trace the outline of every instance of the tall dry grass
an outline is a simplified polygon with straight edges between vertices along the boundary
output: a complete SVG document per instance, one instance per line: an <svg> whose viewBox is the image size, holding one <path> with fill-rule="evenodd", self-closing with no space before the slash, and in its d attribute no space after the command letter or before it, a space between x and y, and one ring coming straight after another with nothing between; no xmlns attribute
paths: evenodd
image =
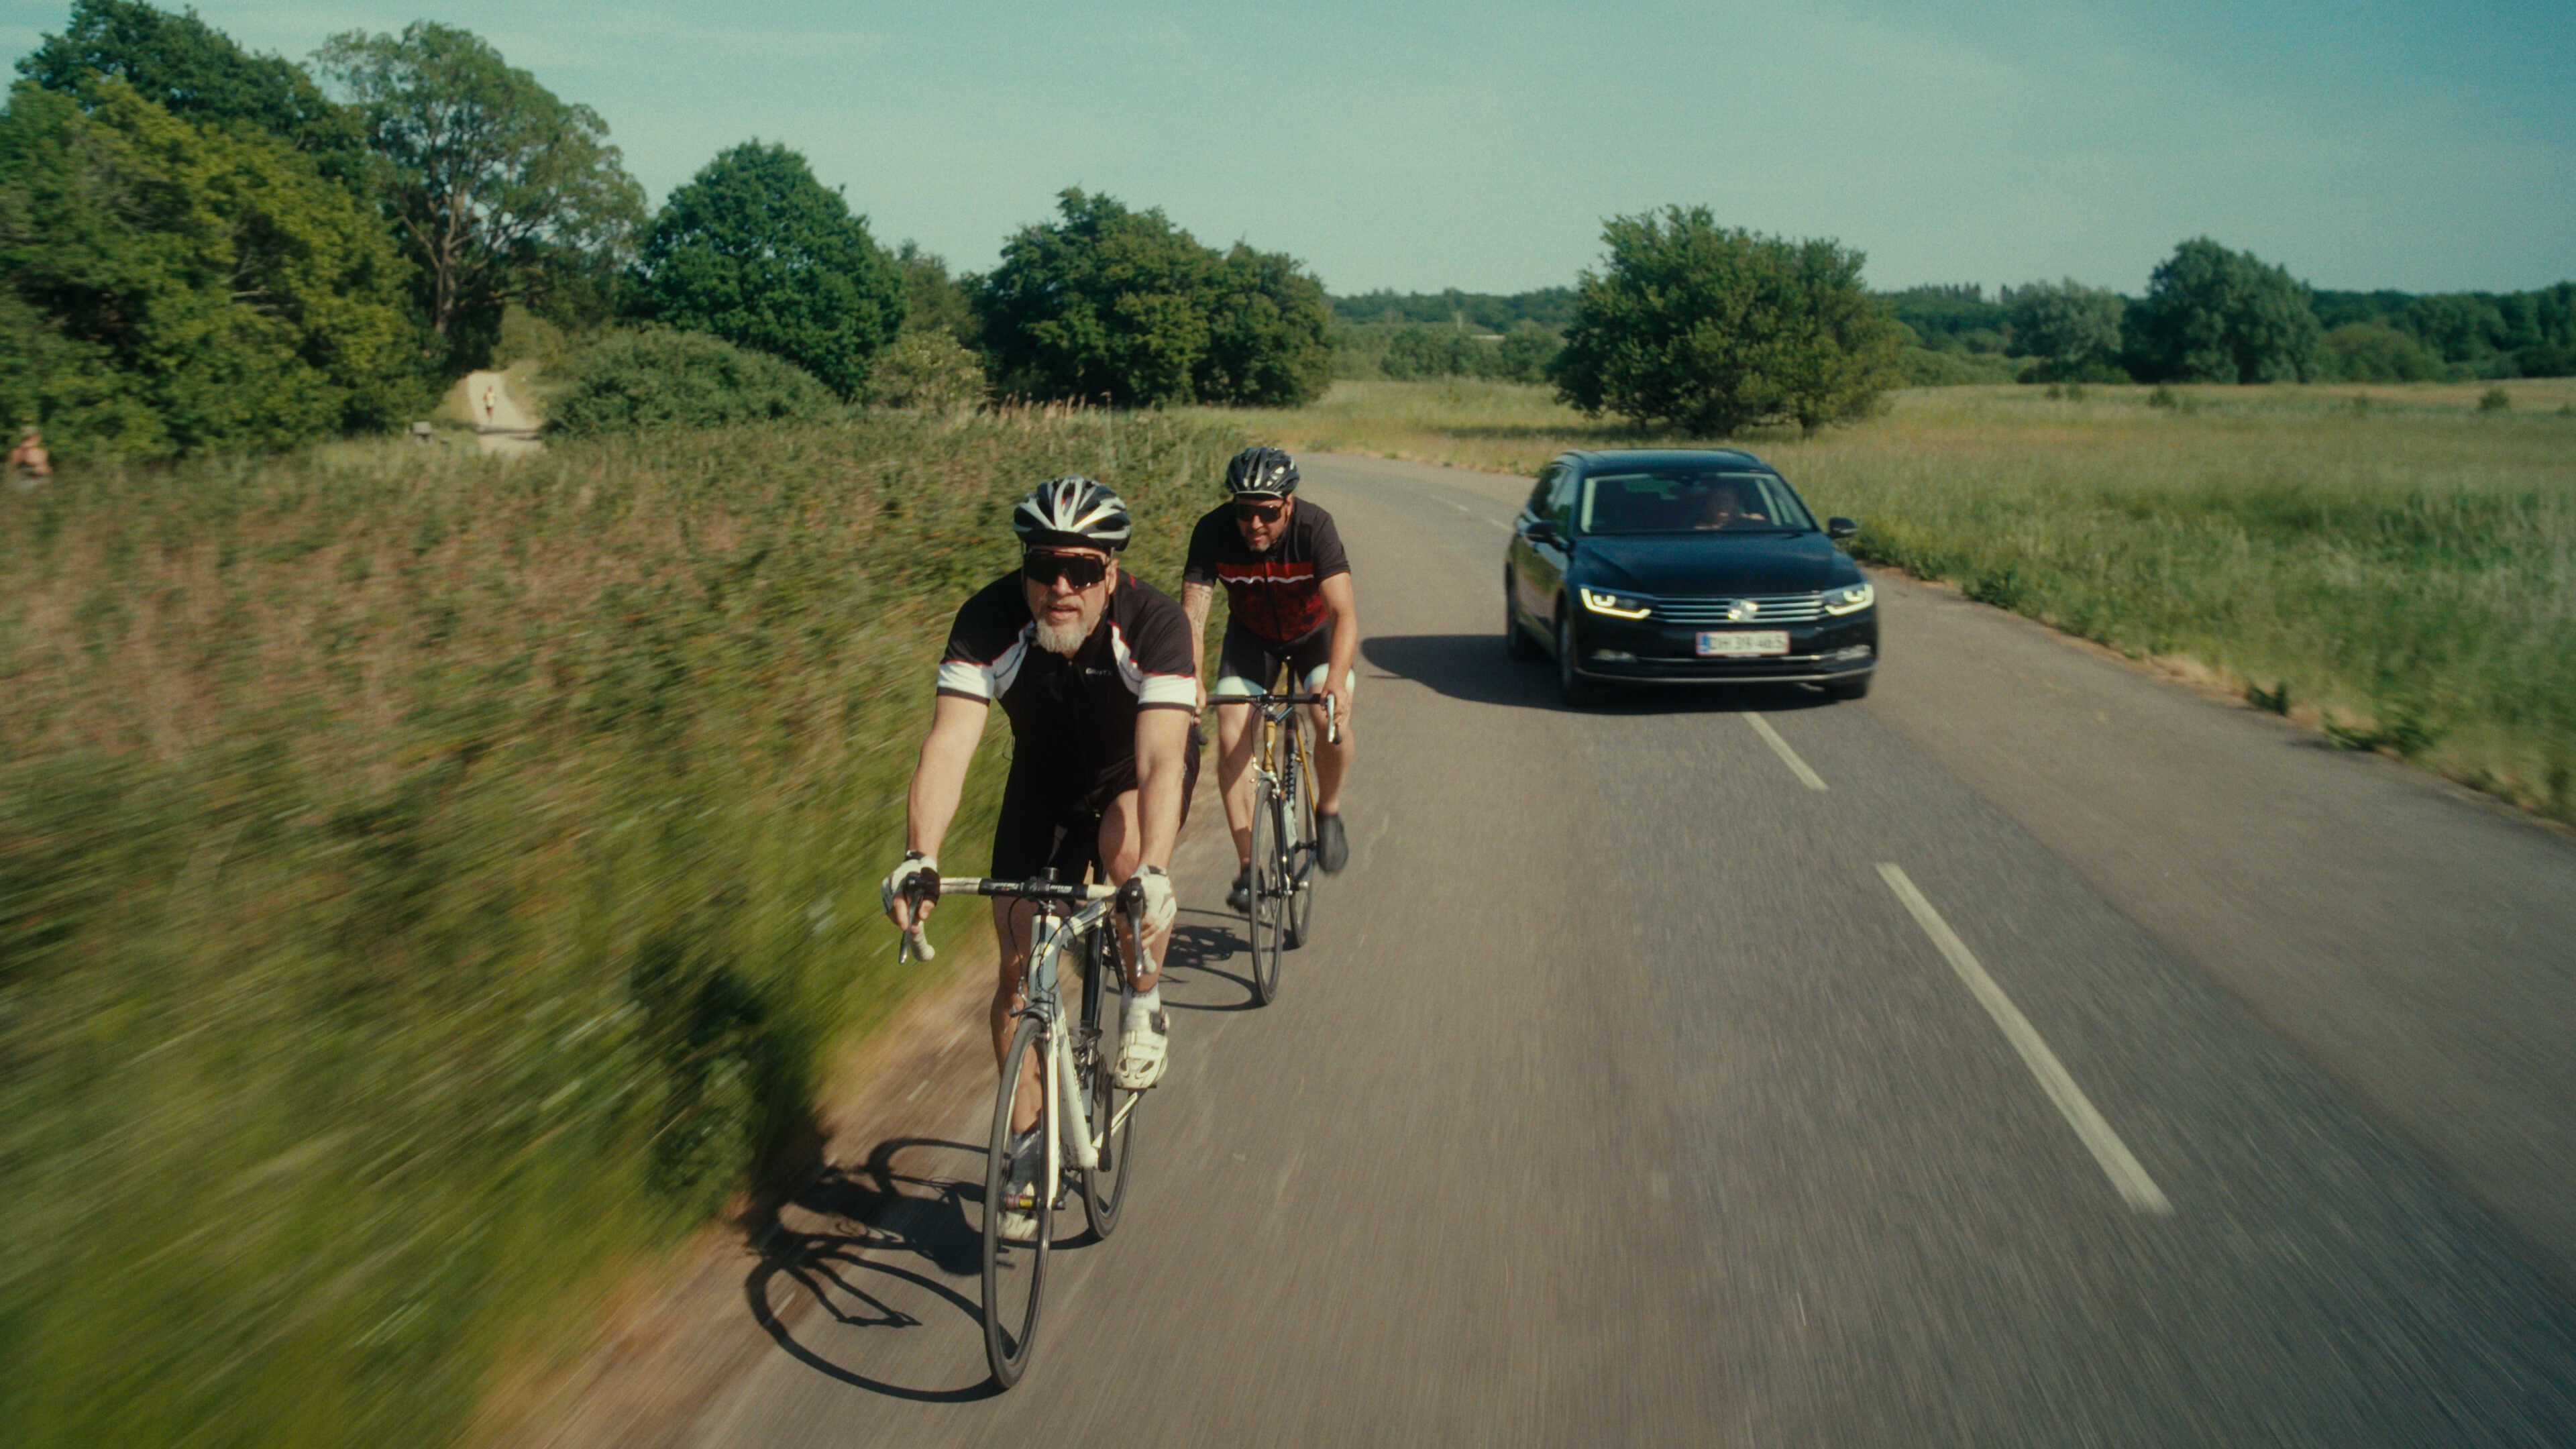
<svg viewBox="0 0 2576 1449"><path fill-rule="evenodd" d="M2356 747L2389 749L2525 805L2576 819L2576 379L2506 382L2507 408L2480 405L2493 384L2174 388L1959 388L1900 392L1880 419L1807 437L1790 430L1736 438L1782 468L1820 510L1864 519L1858 552L2133 653L2184 657ZM1691 442L1582 418L1539 389L1500 383L1339 383L1323 404L1303 412L1222 415L1291 449L1337 449L1529 474L1562 448Z"/></svg>
<svg viewBox="0 0 2576 1449"><path fill-rule="evenodd" d="M1012 565L1008 502L1038 478L1079 469L1113 480L1140 508L1139 572L1172 578L1197 498L1239 437L1179 420L1044 411L948 423L888 419L570 446L510 465L400 444L130 473L69 473L43 492L0 491L0 1193L0 1424L12 1445L452 1443L491 1379L500 1347L545 1320L574 1317L605 1266L707 1218L768 1149L800 1131L829 1047L900 993L873 886L899 849L901 803L947 618L966 593ZM951 853L970 867L1001 771L982 769Z"/></svg>

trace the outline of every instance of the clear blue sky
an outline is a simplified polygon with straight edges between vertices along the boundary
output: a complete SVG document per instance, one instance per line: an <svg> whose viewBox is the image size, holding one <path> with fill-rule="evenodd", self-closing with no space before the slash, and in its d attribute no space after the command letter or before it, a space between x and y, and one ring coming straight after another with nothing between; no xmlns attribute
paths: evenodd
<svg viewBox="0 0 2576 1449"><path fill-rule="evenodd" d="M736 8L662 0L199 2L200 15L248 46L301 59L339 28L393 29L424 15L475 30L563 97L595 106L656 202L721 148L753 136L798 148L888 243L911 236L961 269L989 268L1010 231L1048 216L1055 192L1072 185L1157 207L1212 245L1242 239L1300 257L1332 289L1512 291L1567 282L1598 259L1600 218L1676 202L1710 205L1724 223L1795 236L1830 236L1866 252L1873 287L2070 277L2135 293L2179 240L2204 233L2328 288L2519 290L2576 276L2576 7L2563 0L2464 3L2067 0L2050 6L1843 0L1684 4L1655 0L1511 0L1433 5L1146 0L1027 9L980 0L893 4L779 0ZM0 0L0 47L14 57L66 22L69 0Z"/></svg>

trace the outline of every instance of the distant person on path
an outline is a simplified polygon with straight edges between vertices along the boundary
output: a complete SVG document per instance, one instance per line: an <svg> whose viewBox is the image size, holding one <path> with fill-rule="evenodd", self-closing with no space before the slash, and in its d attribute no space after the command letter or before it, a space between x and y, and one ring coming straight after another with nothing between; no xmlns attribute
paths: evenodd
<svg viewBox="0 0 2576 1449"><path fill-rule="evenodd" d="M1183 598L1194 656L1203 651L1204 626L1217 585L1227 589L1231 606L1213 691L1220 739L1218 785L1241 868L1227 899L1229 907L1248 916L1251 905L1251 758L1257 739L1247 698L1266 691L1282 662L1292 670L1292 692L1330 695L1338 736L1323 740L1324 711L1316 707L1316 825L1318 861L1328 873L1341 871L1349 854L1339 796L1353 753L1351 721L1359 627L1350 568L1335 525L1326 510L1293 496L1300 476L1287 452L1253 446L1231 460L1224 486L1231 499L1200 519L1192 533L1184 569Z"/></svg>
<svg viewBox="0 0 2576 1449"><path fill-rule="evenodd" d="M493 384L487 383L482 395L482 405L485 416L485 425L487 429L495 425L497 404L497 390Z"/></svg>
<svg viewBox="0 0 2576 1449"><path fill-rule="evenodd" d="M31 425L23 429L20 441L7 455L6 466L22 488L30 488L51 478L50 455L44 446L40 430Z"/></svg>

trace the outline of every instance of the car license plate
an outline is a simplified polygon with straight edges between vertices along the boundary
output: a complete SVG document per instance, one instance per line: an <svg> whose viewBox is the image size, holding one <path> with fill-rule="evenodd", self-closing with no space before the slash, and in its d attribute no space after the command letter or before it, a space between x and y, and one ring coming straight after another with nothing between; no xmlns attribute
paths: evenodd
<svg viewBox="0 0 2576 1449"><path fill-rule="evenodd" d="M1704 657L1718 657L1784 655L1788 652L1788 634L1784 631L1700 631L1697 636L1697 653Z"/></svg>

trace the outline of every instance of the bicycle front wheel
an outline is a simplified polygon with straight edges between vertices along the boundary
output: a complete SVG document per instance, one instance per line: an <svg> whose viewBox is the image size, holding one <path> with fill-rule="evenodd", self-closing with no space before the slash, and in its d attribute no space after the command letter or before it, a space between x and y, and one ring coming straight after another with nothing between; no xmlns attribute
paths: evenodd
<svg viewBox="0 0 2576 1449"><path fill-rule="evenodd" d="M1296 722L1289 763L1286 802L1286 881L1289 893L1286 903L1284 937L1287 948L1300 948L1311 940L1311 918L1318 873L1312 725L1302 714Z"/></svg>
<svg viewBox="0 0 2576 1449"><path fill-rule="evenodd" d="M1047 1046L1038 1017L1023 1017L1014 1033L997 1090L985 1179L982 1267L984 1335L989 1366L1000 1388L1015 1386L1025 1371L1034 1342L1052 1236L1055 1183L1047 1179L1042 1158L1033 1203L1027 1205L1034 1222L1034 1234L1023 1240L1005 1234L1002 1223L1010 1174L1010 1143L1015 1103L1032 1091L1039 1097L1036 1123L1040 1153L1056 1128L1053 1106L1045 1100L1042 1054Z"/></svg>
<svg viewBox="0 0 2576 1449"><path fill-rule="evenodd" d="M1079 1064L1099 1165L1083 1174L1086 1215L1096 1238L1104 1240L1114 1232L1133 1163L1134 1116L1145 1094L1117 1087L1113 1068L1129 990L1111 926L1096 928L1086 954L1086 992L1090 994L1085 1024L1093 1037Z"/></svg>
<svg viewBox="0 0 2576 1449"><path fill-rule="evenodd" d="M1273 784L1263 779L1256 786L1252 817L1251 840L1252 901L1248 930L1251 947L1251 974L1255 998L1260 1005L1272 1004L1279 995L1288 895L1280 837L1282 811Z"/></svg>

